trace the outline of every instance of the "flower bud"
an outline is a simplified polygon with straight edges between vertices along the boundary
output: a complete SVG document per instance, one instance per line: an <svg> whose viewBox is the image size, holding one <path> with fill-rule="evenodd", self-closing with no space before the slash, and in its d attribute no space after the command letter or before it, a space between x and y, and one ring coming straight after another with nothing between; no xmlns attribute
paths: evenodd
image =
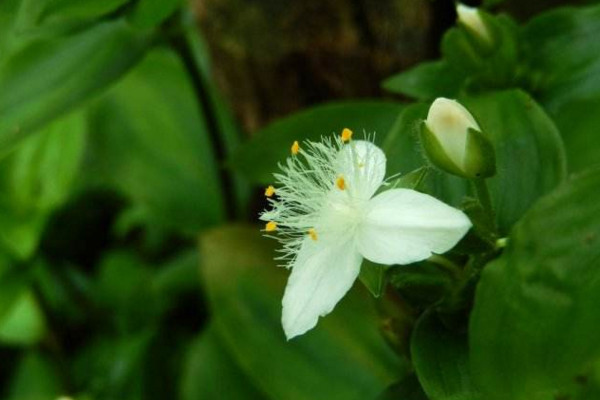
<svg viewBox="0 0 600 400"><path fill-rule="evenodd" d="M421 125L421 142L430 161L444 171L470 179L483 178L495 175L495 158L492 144L483 134L478 124L468 110L457 101L444 98L437 98L430 107L427 118Z"/></svg>
<svg viewBox="0 0 600 400"><path fill-rule="evenodd" d="M458 17L458 22L474 36L476 40L487 46L491 46L493 42L492 34L486 25L486 23L482 17L481 12L476 8L457 3L456 10Z"/></svg>

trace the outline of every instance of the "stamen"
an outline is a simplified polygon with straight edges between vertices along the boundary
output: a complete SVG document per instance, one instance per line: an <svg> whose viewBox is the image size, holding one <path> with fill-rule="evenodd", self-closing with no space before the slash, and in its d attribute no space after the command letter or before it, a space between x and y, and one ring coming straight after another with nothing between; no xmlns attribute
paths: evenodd
<svg viewBox="0 0 600 400"><path fill-rule="evenodd" d="M265 189L265 196L268 197L272 197L275 193L275 188L271 185Z"/></svg>
<svg viewBox="0 0 600 400"><path fill-rule="evenodd" d="M343 142L347 142L351 140L353 132L349 129L348 128L344 128L341 134L341 138Z"/></svg>
<svg viewBox="0 0 600 400"><path fill-rule="evenodd" d="M300 147L298 141L294 141L292 146L291 147L291 154L293 155L297 155L299 153Z"/></svg>
<svg viewBox="0 0 600 400"><path fill-rule="evenodd" d="M277 225L274 221L270 221L266 224L265 229L265 231L268 232L272 232L276 230L277 229Z"/></svg>
<svg viewBox="0 0 600 400"><path fill-rule="evenodd" d="M344 176L341 176L337 178L336 182L336 186L341 190L345 190L346 187L345 180L343 177Z"/></svg>
<svg viewBox="0 0 600 400"><path fill-rule="evenodd" d="M317 241L318 237L316 230L314 228L310 228L308 231L308 234L313 241Z"/></svg>

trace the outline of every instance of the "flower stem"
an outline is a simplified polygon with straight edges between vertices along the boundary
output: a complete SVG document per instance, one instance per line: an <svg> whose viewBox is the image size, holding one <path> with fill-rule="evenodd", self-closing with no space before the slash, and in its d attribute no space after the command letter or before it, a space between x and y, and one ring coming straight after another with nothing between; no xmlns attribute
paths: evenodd
<svg viewBox="0 0 600 400"><path fill-rule="evenodd" d="M476 196L479 202L492 223L494 227L495 215L492 204L490 193L485 179L473 179L472 181Z"/></svg>
<svg viewBox="0 0 600 400"><path fill-rule="evenodd" d="M434 254L426 260L432 263L439 267L445 272L449 273L453 278L458 278L461 273L461 268L456 264L447 258L439 255Z"/></svg>

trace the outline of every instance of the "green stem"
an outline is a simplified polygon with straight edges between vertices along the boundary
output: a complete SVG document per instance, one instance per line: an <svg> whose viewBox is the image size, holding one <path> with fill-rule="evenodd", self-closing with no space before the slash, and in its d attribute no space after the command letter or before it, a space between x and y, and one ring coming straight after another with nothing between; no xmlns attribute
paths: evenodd
<svg viewBox="0 0 600 400"><path fill-rule="evenodd" d="M491 222L492 222L492 226L495 226L495 215L492 204L490 193L485 179L474 179L472 181L476 196L478 200Z"/></svg>
<svg viewBox="0 0 600 400"><path fill-rule="evenodd" d="M426 260L432 263L439 267L445 272L449 273L453 278L458 278L461 273L461 268L456 264L450 260L442 256L434 254Z"/></svg>

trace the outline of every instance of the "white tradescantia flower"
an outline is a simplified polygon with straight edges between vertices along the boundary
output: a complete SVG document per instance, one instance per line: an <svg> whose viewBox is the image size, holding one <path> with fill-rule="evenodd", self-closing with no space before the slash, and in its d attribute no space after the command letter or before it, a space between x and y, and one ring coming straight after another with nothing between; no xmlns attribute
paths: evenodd
<svg viewBox="0 0 600 400"><path fill-rule="evenodd" d="M409 264L426 259L434 253L443 253L451 249L464 236L471 226L469 219L461 212L428 195L406 189L391 189L375 195L384 183L386 158L382 150L368 140L351 141L351 131L345 129L340 138L326 139L321 142L305 142L301 148L296 141L292 149L292 155L282 167L283 174L274 174L278 185L266 189L272 209L262 213L261 219L267 222L265 231L272 232L282 245L280 258L292 269L283 299L282 324L288 340L315 327L319 317L328 314L351 287L358 275L363 258L382 264Z"/></svg>

